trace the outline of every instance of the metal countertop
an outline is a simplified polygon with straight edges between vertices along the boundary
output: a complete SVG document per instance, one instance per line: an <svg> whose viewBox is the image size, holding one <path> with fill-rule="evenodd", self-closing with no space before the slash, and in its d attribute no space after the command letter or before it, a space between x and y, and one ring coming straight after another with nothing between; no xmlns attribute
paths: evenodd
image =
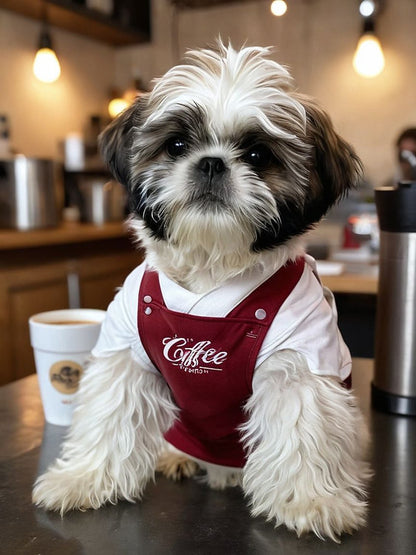
<svg viewBox="0 0 416 555"><path fill-rule="evenodd" d="M174 483L158 476L155 484L148 485L143 501L136 504L123 502L94 511L68 513L64 518L31 506L31 486L37 473L46 467L58 453L65 429L44 423L36 375L0 388L0 524L1 534L0 553L15 555L25 554L58 555L84 554L89 555L185 555L235 554L248 555L289 554L413 555L416 551L416 419L375 412L370 407L370 383L372 375L372 361L355 358L353 366L353 385L369 423L373 440L370 454L375 474L371 485L368 526L351 536L344 535L340 546L328 541L324 542L311 535L299 539L283 527L276 529L261 518L251 518L240 489L217 492L193 480Z"/></svg>

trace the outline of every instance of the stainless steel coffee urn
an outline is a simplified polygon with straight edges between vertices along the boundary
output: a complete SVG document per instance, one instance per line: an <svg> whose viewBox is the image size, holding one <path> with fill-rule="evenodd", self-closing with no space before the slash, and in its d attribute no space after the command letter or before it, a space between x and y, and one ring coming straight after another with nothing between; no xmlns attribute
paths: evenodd
<svg viewBox="0 0 416 555"><path fill-rule="evenodd" d="M23 155L17 155L6 160L0 160L0 228L9 228L27 231L41 228L56 227L60 221L63 202L63 190L56 164L53 160L34 158L30 158Z"/></svg>
<svg viewBox="0 0 416 555"><path fill-rule="evenodd" d="M405 415L416 415L416 182L401 182L395 187L384 187L375 189L375 198L380 229L380 266L376 324L375 357L375 371L372 386L372 403L375 409Z"/></svg>

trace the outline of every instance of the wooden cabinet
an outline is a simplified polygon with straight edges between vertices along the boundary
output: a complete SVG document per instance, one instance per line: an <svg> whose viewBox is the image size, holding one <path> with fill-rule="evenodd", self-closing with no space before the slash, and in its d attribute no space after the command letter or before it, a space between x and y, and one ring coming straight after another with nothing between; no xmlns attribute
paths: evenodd
<svg viewBox="0 0 416 555"><path fill-rule="evenodd" d="M106 309L114 296L117 290L123 283L125 278L138 263L138 258L135 253L134 257L130 254L97 257L77 261L76 266L71 268L79 280L79 306L89 308Z"/></svg>
<svg viewBox="0 0 416 555"><path fill-rule="evenodd" d="M32 349L30 345L28 322L30 316L39 312L72 307L76 307L106 309L114 296L117 289L137 263L137 255L128 253L120 255L91 257L57 263L42 264L28 268L0 272L0 348L2 364L0 372L0 385L23 377L35 371Z"/></svg>
<svg viewBox="0 0 416 555"><path fill-rule="evenodd" d="M0 272L0 348L2 364L0 375L0 384L4 384L27 375L35 371L32 350L30 346L28 322L29 317L38 312L68 307L67 274L67 265L60 263L16 270Z"/></svg>
<svg viewBox="0 0 416 555"><path fill-rule="evenodd" d="M106 228L108 236L91 226L80 226L69 231L61 230L39 231L27 234L27 242L37 240L38 245L27 249L22 245L25 235L9 232L0 232L0 352L1 356L0 377L0 384L4 384L35 372L33 353L30 344L28 318L35 313L62 308L75 307L106 309L126 277L142 260L142 255L132 245L119 225L119 237L115 237L117 229L113 223ZM54 242L60 239L64 244L54 245L42 245L42 241ZM94 238L85 241L89 234ZM14 248L5 249L13 244Z"/></svg>

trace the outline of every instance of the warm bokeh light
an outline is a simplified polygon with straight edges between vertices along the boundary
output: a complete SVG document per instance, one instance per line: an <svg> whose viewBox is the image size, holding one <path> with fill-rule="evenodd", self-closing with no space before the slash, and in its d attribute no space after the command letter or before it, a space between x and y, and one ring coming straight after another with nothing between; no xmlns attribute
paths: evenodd
<svg viewBox="0 0 416 555"><path fill-rule="evenodd" d="M360 39L357 45L357 48L353 60L353 67L358 74L364 77L370 78L375 77L383 71L385 64L384 55L379 41L375 35L371 33L365 33Z"/></svg>
<svg viewBox="0 0 416 555"><path fill-rule="evenodd" d="M279 17L285 14L287 10L287 5L285 1L283 0L277 0L273 1L270 7L272 14Z"/></svg>
<svg viewBox="0 0 416 555"><path fill-rule="evenodd" d="M51 83L57 80L61 74L61 70L59 62L57 57L54 51L49 48L42 48L37 51L34 61L33 66L33 71L35 76L41 81L47 83Z"/></svg>
<svg viewBox="0 0 416 555"><path fill-rule="evenodd" d="M129 101L123 98L114 98L109 102L108 109L109 115L113 118L120 114L130 105Z"/></svg>
<svg viewBox="0 0 416 555"><path fill-rule="evenodd" d="M364 0L360 3L359 10L362 16L367 17L373 14L375 10L375 4L373 0Z"/></svg>

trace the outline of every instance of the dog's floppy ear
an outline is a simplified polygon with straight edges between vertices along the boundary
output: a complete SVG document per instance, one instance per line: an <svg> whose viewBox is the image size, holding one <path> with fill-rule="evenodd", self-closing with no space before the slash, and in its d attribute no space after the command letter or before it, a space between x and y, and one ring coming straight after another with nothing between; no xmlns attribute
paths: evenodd
<svg viewBox="0 0 416 555"><path fill-rule="evenodd" d="M98 141L101 154L108 166L115 179L128 188L130 179L130 164L129 159L134 130L139 123L140 115L140 101L136 101L112 121L104 130L100 135Z"/></svg>
<svg viewBox="0 0 416 555"><path fill-rule="evenodd" d="M302 98L301 102L306 110L307 124L307 137L312 147L311 172L311 180L312 188L319 196L323 195L326 205L325 211L348 192L348 190L358 185L362 177L362 165L353 148L336 133L329 116L309 99Z"/></svg>

